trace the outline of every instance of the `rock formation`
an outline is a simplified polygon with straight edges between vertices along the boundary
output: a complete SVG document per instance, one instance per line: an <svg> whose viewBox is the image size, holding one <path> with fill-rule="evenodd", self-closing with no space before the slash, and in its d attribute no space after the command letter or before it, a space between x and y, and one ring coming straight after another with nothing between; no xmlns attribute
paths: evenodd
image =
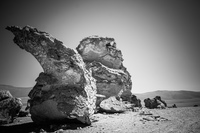
<svg viewBox="0 0 200 133"><path fill-rule="evenodd" d="M97 94L100 94L105 96L104 100L105 99L110 97L115 96L121 97L124 92L126 91L130 92L132 86L131 77L127 70L126 69L122 64L123 60L121 51L116 48L116 44L114 39L112 38L105 38L96 36L92 36L90 37L84 38L80 43L76 49L83 59L86 64L88 70L92 70L92 75L97 81ZM97 102L97 106L103 98L99 99L98 97ZM125 94L125 96L129 97L128 95Z"/></svg>
<svg viewBox="0 0 200 133"><path fill-rule="evenodd" d="M163 100L162 100L160 96L156 96L155 98L159 101L162 102L160 103L164 105L164 107L167 107L167 103Z"/></svg>
<svg viewBox="0 0 200 133"><path fill-rule="evenodd" d="M134 104L134 107L142 107L141 102L141 100L136 97L136 96L132 94L131 97L131 103Z"/></svg>
<svg viewBox="0 0 200 133"><path fill-rule="evenodd" d="M75 50L65 47L62 42L54 38L50 34L38 30L29 26L22 28L13 26L5 28L15 34L14 42L21 48L32 54L38 61L44 70L36 80L36 84L29 94L30 100L29 99L31 118L37 123L61 121L66 122L75 119L80 121L86 124L90 124L90 120L89 118L94 112L96 104L99 108L101 101L111 97L115 97L130 102L132 94L131 91L132 86L131 77L129 73L123 65L123 60L121 51L116 48L116 44L114 38L106 38L95 36L84 38ZM107 103L111 103L110 108L113 107L112 101Z"/></svg>
<svg viewBox="0 0 200 133"><path fill-rule="evenodd" d="M15 34L14 41L20 48L24 49L32 54L38 61L42 67L44 71L39 76L36 80L36 84L33 88L29 94L30 100L30 109L31 117L34 122L41 123L56 122L54 121L63 122L69 122L72 120L77 120L83 123L87 124L91 124L90 117L94 112L96 100L96 85L95 80L92 76L90 71L87 70L81 56L75 50L65 47L62 42L54 38L50 34L38 30L29 26L25 26L24 28L20 28L15 26L5 28Z"/></svg>
<svg viewBox="0 0 200 133"><path fill-rule="evenodd" d="M112 96L107 99L103 100L100 104L100 110L108 113L119 113L123 112L127 110L127 106L121 101L114 96Z"/></svg>
<svg viewBox="0 0 200 133"><path fill-rule="evenodd" d="M0 124L6 124L12 122L19 112L22 107L22 104L21 99L13 97L10 93L9 91L5 90L0 90Z"/></svg>
<svg viewBox="0 0 200 133"><path fill-rule="evenodd" d="M144 99L145 107L149 108L150 109L159 108L163 108L167 107L167 105L165 101L160 98L162 97L158 96L154 97L156 98L150 99L151 98Z"/></svg>

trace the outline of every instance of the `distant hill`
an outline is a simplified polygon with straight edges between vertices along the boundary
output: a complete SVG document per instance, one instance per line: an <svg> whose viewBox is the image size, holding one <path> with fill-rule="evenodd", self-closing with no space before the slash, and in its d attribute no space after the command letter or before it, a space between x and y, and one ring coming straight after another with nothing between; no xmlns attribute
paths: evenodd
<svg viewBox="0 0 200 133"><path fill-rule="evenodd" d="M161 96L161 100L162 99L166 102L168 106L173 106L171 105L176 104L178 108L179 107L191 107L195 105L196 105L200 106L200 92L188 91L152 91L154 92L150 92L139 94L135 94L141 101L144 107L144 99L149 98L154 98L156 96Z"/></svg>
<svg viewBox="0 0 200 133"><path fill-rule="evenodd" d="M32 88L33 87L16 87L8 85L0 85L0 90L9 90L11 94L15 97L28 97L28 94Z"/></svg>
<svg viewBox="0 0 200 133"><path fill-rule="evenodd" d="M200 98L200 92L188 91L152 91L154 92L150 92L139 94L135 94L138 98L144 100L142 99L150 98L154 98L156 96L162 96L160 97L164 100L170 100L185 99L191 99Z"/></svg>
<svg viewBox="0 0 200 133"><path fill-rule="evenodd" d="M200 92L188 91L169 91L165 90L167 91L156 91L143 93L139 94L135 94L138 98L144 100L142 99L150 98L154 98L156 96L161 96L161 98L165 100L180 99L189 99L200 98ZM18 97L27 97L28 95L28 94L32 88L33 87L16 87L8 85L1 85L0 83L0 90L9 90L13 96Z"/></svg>

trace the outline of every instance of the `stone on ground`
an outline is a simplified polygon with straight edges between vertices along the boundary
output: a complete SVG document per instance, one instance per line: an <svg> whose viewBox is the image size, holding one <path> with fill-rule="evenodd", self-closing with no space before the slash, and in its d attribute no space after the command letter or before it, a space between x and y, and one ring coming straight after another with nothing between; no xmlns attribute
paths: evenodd
<svg viewBox="0 0 200 133"><path fill-rule="evenodd" d="M0 124L5 124L13 122L14 119L17 115L22 107L22 103L20 98L16 98L12 96L8 90L0 90Z"/></svg>

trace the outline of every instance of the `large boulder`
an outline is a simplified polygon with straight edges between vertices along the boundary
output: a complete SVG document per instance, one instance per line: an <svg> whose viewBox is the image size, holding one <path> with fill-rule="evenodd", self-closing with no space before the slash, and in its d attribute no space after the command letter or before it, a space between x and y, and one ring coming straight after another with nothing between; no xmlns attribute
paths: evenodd
<svg viewBox="0 0 200 133"><path fill-rule="evenodd" d="M76 48L78 52L82 57L85 63L86 63L87 69L92 71L92 75L97 81L97 94L104 95L105 97L104 99L114 96L116 96L121 97L123 93L128 90L130 91L132 87L131 77L129 73L123 65L122 63L123 61L122 54L120 50L116 48L116 44L114 39L112 38L105 38L96 36L92 36L90 37L84 38L80 43L77 48ZM98 98L97 101L97 106L99 102L100 104L99 100L103 100L103 98ZM129 101L131 95L127 95L124 93L125 97L129 97Z"/></svg>
<svg viewBox="0 0 200 133"><path fill-rule="evenodd" d="M87 124L91 124L90 117L94 112L96 100L96 80L92 77L91 72L87 70L81 56L75 50L65 47L62 42L54 38L49 34L45 32L40 31L35 28L28 26L22 28L14 26L5 28L15 34L14 41L20 48L24 49L29 52L35 57L42 67L44 71L39 76L36 80L36 84L30 92L29 94L30 100L29 99L31 117L34 122L39 123L64 122L78 121Z"/></svg>
<svg viewBox="0 0 200 133"><path fill-rule="evenodd" d="M20 98L16 98L12 96L10 92L7 90L0 90L0 124L6 124L12 122L13 122L14 119L17 115L21 109L23 104L22 103Z"/></svg>

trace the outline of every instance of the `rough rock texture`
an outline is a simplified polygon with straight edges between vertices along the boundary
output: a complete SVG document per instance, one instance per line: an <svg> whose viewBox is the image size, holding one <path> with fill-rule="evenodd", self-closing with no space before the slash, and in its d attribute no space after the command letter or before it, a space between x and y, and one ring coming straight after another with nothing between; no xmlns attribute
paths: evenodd
<svg viewBox="0 0 200 133"><path fill-rule="evenodd" d="M163 100L162 100L160 96L156 96L155 98L159 101L162 102L160 103L164 105L164 107L167 107L167 103Z"/></svg>
<svg viewBox="0 0 200 133"><path fill-rule="evenodd" d="M39 31L35 28L28 26L21 28L14 26L5 28L12 32L15 36L14 41L20 48L24 49L32 54L38 61L42 67L44 71L39 76L36 80L36 84L29 94L30 100L30 111L32 120L38 123L42 123L53 122L57 121L70 122L70 120L74 119L86 124L90 124L90 115L94 113L95 106L96 100L96 86L95 79L92 77L91 72L86 69L83 61L81 57L75 50L65 47L62 42L54 38L49 34L45 32Z"/></svg>
<svg viewBox="0 0 200 133"><path fill-rule="evenodd" d="M135 107L142 107L141 102L141 100L136 97L136 96L132 94L131 97L131 103L134 104Z"/></svg>
<svg viewBox="0 0 200 133"><path fill-rule="evenodd" d="M144 99L145 107L149 108L150 109L159 108L163 108L167 107L167 105L165 101L161 100L161 97L159 96L154 97L156 98L150 99L151 98Z"/></svg>
<svg viewBox="0 0 200 133"><path fill-rule="evenodd" d="M13 97L10 93L9 91L5 90L0 90L0 124L6 124L12 122L19 112L22 107L22 104L21 99Z"/></svg>
<svg viewBox="0 0 200 133"><path fill-rule="evenodd" d="M132 85L131 78L130 74L122 64L123 60L121 51L116 48L116 44L113 38L105 38L96 36L92 36L90 37L84 38L80 43L78 47L76 48L79 53L82 57L84 61L86 64L88 70L92 70L92 75L97 81L97 94L105 95L105 99L110 97L113 96L117 96L121 97L124 91L131 90ZM97 106L99 102L100 104L99 100L103 100L103 98L99 99L98 97L97 102ZM124 95L128 97L126 94Z"/></svg>
<svg viewBox="0 0 200 133"><path fill-rule="evenodd" d="M123 60L122 55L120 50L116 49L116 44L113 38L105 38L96 36L92 36L90 37L84 38L80 43L78 47L77 46L77 50L81 55L82 57L85 62L91 62L96 61L101 63L106 66L110 68L118 69L121 67L122 63Z"/></svg>
<svg viewBox="0 0 200 133"><path fill-rule="evenodd" d="M100 108L101 110L106 112L109 113L119 113L123 112L127 110L127 107L122 101L118 100L115 96L111 96L113 97L109 97L108 99L103 100L100 104Z"/></svg>
<svg viewBox="0 0 200 133"><path fill-rule="evenodd" d="M97 94L100 94L105 96L104 99L108 98L112 96L119 96L120 98L121 93L125 90L130 89L130 85L131 83L129 81L129 76L122 70L112 69L105 66L98 62L95 62L94 60L94 62L87 64L87 68L91 69L92 71L92 76L97 80L96 82L97 90ZM97 98L97 102L98 101L102 99Z"/></svg>
<svg viewBox="0 0 200 133"><path fill-rule="evenodd" d="M9 91L7 90L0 90L0 101L4 100L8 98L12 98L13 97Z"/></svg>

